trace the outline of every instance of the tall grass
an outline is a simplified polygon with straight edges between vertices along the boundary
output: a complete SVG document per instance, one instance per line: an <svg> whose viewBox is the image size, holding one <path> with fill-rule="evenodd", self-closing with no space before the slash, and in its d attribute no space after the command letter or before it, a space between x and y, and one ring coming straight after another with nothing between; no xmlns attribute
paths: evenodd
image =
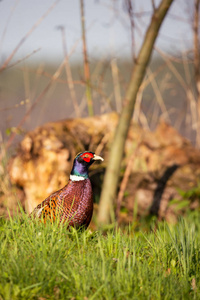
<svg viewBox="0 0 200 300"><path fill-rule="evenodd" d="M165 223L158 224L156 230L132 230L131 226L125 229L112 229L106 232L79 232L75 230L70 231L63 225L49 223L45 225L41 222L31 220L25 215L8 220L0 218L0 299L200 299L199 293L200 267L200 232L199 215L196 214L186 220L182 220L174 227L170 227Z"/></svg>

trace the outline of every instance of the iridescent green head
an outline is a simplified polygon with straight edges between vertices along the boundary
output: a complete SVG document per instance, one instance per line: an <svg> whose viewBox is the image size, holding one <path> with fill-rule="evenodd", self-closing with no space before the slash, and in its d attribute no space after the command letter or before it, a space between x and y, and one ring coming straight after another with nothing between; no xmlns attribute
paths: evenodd
<svg viewBox="0 0 200 300"><path fill-rule="evenodd" d="M102 160L105 160L101 157L90 151L87 151L77 154L74 160L72 171L71 170L71 175L82 176L80 177L88 178L88 169L91 164L98 160L104 161Z"/></svg>

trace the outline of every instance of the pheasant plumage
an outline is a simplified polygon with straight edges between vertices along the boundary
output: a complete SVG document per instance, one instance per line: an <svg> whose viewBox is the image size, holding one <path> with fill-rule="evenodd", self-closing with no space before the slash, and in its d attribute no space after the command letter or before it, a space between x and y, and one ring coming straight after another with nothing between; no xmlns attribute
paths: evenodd
<svg viewBox="0 0 200 300"><path fill-rule="evenodd" d="M91 220L93 211L93 201L92 188L90 180L88 176L88 168L94 161L99 160L103 161L103 158L94 154L93 152L86 151L79 154L75 157L70 177L68 184L61 189L54 193L48 197L40 204L35 208L31 214L31 216L42 218L45 220L48 219L52 221L59 217L59 221L67 222L69 226L78 227L82 227L82 226L87 228Z"/></svg>

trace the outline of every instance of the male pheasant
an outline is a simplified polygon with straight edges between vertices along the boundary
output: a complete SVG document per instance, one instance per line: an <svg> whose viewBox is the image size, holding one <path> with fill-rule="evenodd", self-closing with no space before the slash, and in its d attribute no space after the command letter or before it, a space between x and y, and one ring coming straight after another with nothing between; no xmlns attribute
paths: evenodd
<svg viewBox="0 0 200 300"><path fill-rule="evenodd" d="M46 221L48 219L52 221L59 217L59 222L67 222L69 226L72 226L77 228L82 227L87 228L91 220L93 212L93 201L92 188L90 180L88 174L88 169L91 164L97 160L105 160L101 157L96 155L92 152L86 151L79 154L75 157L68 184L61 189L54 193L48 197L40 204L35 208L31 214L31 216L42 218Z"/></svg>

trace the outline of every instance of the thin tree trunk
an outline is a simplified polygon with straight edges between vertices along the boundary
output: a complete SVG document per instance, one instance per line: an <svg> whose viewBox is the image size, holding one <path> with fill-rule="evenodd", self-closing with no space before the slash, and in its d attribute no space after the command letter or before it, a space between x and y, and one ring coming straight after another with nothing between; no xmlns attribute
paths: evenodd
<svg viewBox="0 0 200 300"><path fill-rule="evenodd" d="M106 172L104 179L103 187L100 200L99 211L98 216L98 220L100 224L105 224L109 223L112 205L114 202L116 195L120 172L121 161L123 156L124 147L128 131L133 113L137 93L144 77L147 65L149 63L155 41L159 31L161 25L164 19L173 0L162 0L158 8L154 12L151 22L145 36L144 41L138 56L135 62L134 68L124 100L124 104L116 131L112 146L110 151L110 155Z"/></svg>

